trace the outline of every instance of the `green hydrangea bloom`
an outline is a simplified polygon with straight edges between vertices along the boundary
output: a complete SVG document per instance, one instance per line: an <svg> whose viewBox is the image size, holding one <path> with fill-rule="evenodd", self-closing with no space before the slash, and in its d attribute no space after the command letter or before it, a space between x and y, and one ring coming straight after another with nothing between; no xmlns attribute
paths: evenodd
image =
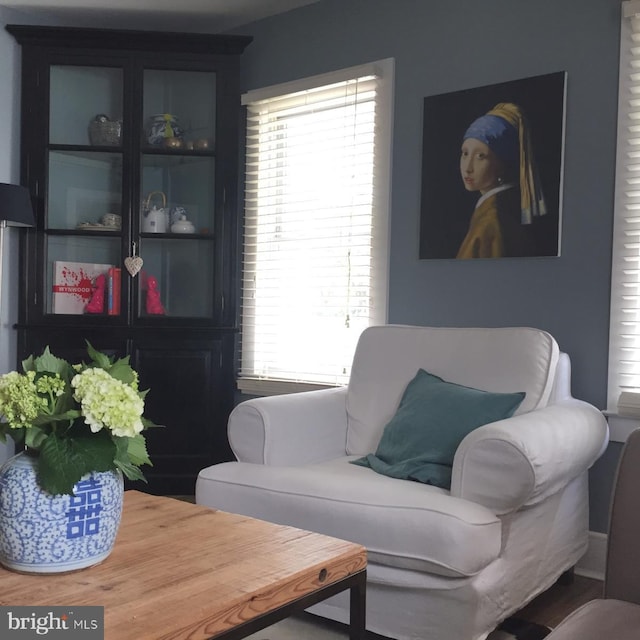
<svg viewBox="0 0 640 640"><path fill-rule="evenodd" d="M40 393L49 395L52 397L60 397L65 391L66 386L59 374L55 374L55 376L49 375L45 375L39 378L35 383L37 391Z"/></svg>
<svg viewBox="0 0 640 640"><path fill-rule="evenodd" d="M14 371L0 376L0 414L4 415L7 422L12 429L26 428L31 426L33 421L47 406L47 399L39 396L37 386L34 382L36 372L30 371L23 375Z"/></svg>
<svg viewBox="0 0 640 640"><path fill-rule="evenodd" d="M103 428L110 430L114 435L124 437L132 437L144 430L141 418L144 408L144 402L132 387L114 378L105 370L98 368L90 368L73 377L71 384L75 388L74 399L80 403L85 420L95 434Z"/></svg>

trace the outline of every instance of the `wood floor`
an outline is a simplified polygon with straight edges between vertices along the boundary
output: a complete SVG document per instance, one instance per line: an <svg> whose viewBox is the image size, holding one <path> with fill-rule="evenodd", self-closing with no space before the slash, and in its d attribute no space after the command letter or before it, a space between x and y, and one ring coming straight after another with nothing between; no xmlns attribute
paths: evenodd
<svg viewBox="0 0 640 640"><path fill-rule="evenodd" d="M519 612L516 617L547 626L553 628L573 611L587 602L596 598L601 597L603 585L602 581L575 575L572 585L566 585L557 583L548 590L540 595Z"/></svg>

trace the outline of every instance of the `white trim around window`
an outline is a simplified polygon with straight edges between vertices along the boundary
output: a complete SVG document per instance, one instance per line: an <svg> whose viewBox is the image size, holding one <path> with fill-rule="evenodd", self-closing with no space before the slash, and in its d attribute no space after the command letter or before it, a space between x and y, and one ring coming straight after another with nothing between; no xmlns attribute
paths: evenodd
<svg viewBox="0 0 640 640"><path fill-rule="evenodd" d="M256 395L347 384L357 339L366 326L387 322L391 140L393 116L393 58L254 91L242 96L248 112L241 332L241 364L238 389Z"/></svg>

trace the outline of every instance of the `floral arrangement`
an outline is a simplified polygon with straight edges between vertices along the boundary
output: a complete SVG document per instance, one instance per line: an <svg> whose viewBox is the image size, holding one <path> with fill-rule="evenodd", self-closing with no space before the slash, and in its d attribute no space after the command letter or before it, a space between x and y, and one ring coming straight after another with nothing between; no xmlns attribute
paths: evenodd
<svg viewBox="0 0 640 640"><path fill-rule="evenodd" d="M147 452L143 429L156 425L143 417L145 391L138 391L138 375L130 366L128 357L114 361L106 355L97 351L87 342L87 351L91 361L87 364L72 364L53 355L48 346L38 358L31 356L22 362L24 373L10 372L0 376L0 421L0 441L5 442L7 435L38 457L37 478L40 487L52 495L64 494L73 495L73 486L88 472L120 469L128 479L145 480L139 466L144 464L151 465Z"/></svg>

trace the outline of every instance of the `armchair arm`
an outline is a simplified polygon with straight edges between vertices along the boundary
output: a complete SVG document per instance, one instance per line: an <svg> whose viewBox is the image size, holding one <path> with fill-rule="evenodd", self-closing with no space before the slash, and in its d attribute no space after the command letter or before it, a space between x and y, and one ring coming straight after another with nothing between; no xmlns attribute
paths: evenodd
<svg viewBox="0 0 640 640"><path fill-rule="evenodd" d="M239 461L270 465L282 465L286 466L312 463L346 455L346 434L347 424L346 401L347 387L335 388L252 399L241 403L231 412L228 423L228 437L233 452Z"/></svg>
<svg viewBox="0 0 640 640"><path fill-rule="evenodd" d="M498 514L505 514L525 505L533 505L564 488L569 482L588 469L603 452L608 442L608 425L601 412L588 403L572 398L567 398L556 404L480 427L466 436L455 454L452 472L451 494L483 505Z"/></svg>

